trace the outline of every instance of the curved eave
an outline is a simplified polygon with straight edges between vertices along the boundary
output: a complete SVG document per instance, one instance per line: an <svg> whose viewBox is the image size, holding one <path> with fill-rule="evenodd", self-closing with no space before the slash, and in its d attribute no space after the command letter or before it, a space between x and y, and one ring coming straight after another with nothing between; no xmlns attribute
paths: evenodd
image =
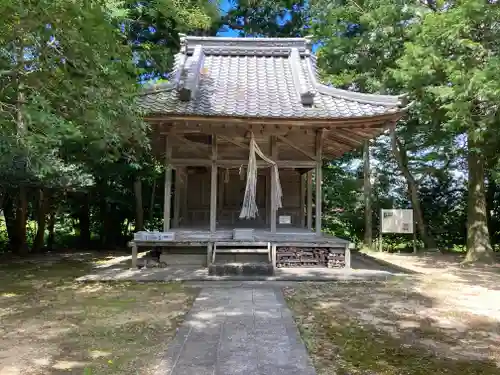
<svg viewBox="0 0 500 375"><path fill-rule="evenodd" d="M323 94L332 96L337 98L351 101L355 101L362 104L367 104L377 106L384 106L400 108L404 107L406 103L405 104L406 95L395 96L389 95L372 94L355 92L346 90L339 89L331 87L318 83L317 83L315 88L319 92Z"/></svg>
<svg viewBox="0 0 500 375"><path fill-rule="evenodd" d="M350 101L354 101L363 104L367 104L377 106L383 106L400 108L406 106L406 95L398 95L400 96L389 95L361 93L327 86L321 83L317 80L315 71L310 58L306 58L306 68L313 86L319 93Z"/></svg>

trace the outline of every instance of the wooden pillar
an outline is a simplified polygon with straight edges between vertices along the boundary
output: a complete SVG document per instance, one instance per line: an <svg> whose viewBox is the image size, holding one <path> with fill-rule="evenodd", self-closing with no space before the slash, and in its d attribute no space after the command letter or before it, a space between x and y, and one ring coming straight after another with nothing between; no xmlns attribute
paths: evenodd
<svg viewBox="0 0 500 375"><path fill-rule="evenodd" d="M181 209L182 224L184 225L189 222L188 213L188 177L187 168L183 166L182 170L183 178L182 188Z"/></svg>
<svg viewBox="0 0 500 375"><path fill-rule="evenodd" d="M265 225L270 225L271 204L270 200L271 193L270 195L271 190L270 186L271 176L271 167L269 170L265 170L265 185L266 183L265 190L266 197L265 202L265 208L266 212L265 219Z"/></svg>
<svg viewBox="0 0 500 375"><path fill-rule="evenodd" d="M176 228L180 227L179 226L180 214L181 209L181 205L182 177L180 172L180 168L178 167L175 171L175 175L174 198L174 207L173 226Z"/></svg>
<svg viewBox="0 0 500 375"><path fill-rule="evenodd" d="M308 170L307 175L307 227L310 231L311 230L313 229L312 210L312 205L313 197L312 190L313 172Z"/></svg>
<svg viewBox="0 0 500 375"><path fill-rule="evenodd" d="M270 214L271 232L276 233L277 214L276 205L276 197L273 193L276 189L276 178L275 174L276 172L275 168L271 167L270 188L270 193L271 197L270 202ZM270 147L271 159L276 162L277 160L277 156L276 137L271 135L270 140Z"/></svg>
<svg viewBox="0 0 500 375"><path fill-rule="evenodd" d="M322 224L322 157L323 135L323 129L318 129L316 136L316 170L315 174L316 184L316 198L315 202L316 214L316 234L319 235L321 234Z"/></svg>
<svg viewBox="0 0 500 375"><path fill-rule="evenodd" d="M164 202L164 218L163 231L165 232L170 230L171 226L171 221L170 219L171 215L171 203L172 181L172 167L171 162L172 150L171 143L169 140L169 136L165 134L165 179Z"/></svg>
<svg viewBox="0 0 500 375"><path fill-rule="evenodd" d="M276 253L277 248L276 244L272 244L271 247L271 256L273 269L276 269L277 259L277 251Z"/></svg>
<svg viewBox="0 0 500 375"><path fill-rule="evenodd" d="M207 245L207 253L206 266L209 267L212 262L212 257L214 244L209 242Z"/></svg>
<svg viewBox="0 0 500 375"><path fill-rule="evenodd" d="M300 227L303 228L305 227L306 214L305 205L306 185L306 175L301 173L300 178Z"/></svg>
<svg viewBox="0 0 500 375"><path fill-rule="evenodd" d="M137 244L134 242L132 242L132 254L131 267L132 269L136 269L137 267L138 249Z"/></svg>
<svg viewBox="0 0 500 375"><path fill-rule="evenodd" d="M345 250L345 268L349 270L352 268L351 263L351 257L350 244L347 244Z"/></svg>
<svg viewBox="0 0 500 375"><path fill-rule="evenodd" d="M217 186L218 178L217 180L218 175L217 170L217 138L214 133L212 136L212 151L211 174L211 179L210 202L210 231L213 235L216 231L217 207Z"/></svg>
<svg viewBox="0 0 500 375"><path fill-rule="evenodd" d="M218 194L217 203L218 207L217 211L217 215L221 216L223 212L223 206L225 190L225 184L226 186L225 179L225 175L226 171L225 169L221 169L222 174L221 172L220 174L218 170Z"/></svg>

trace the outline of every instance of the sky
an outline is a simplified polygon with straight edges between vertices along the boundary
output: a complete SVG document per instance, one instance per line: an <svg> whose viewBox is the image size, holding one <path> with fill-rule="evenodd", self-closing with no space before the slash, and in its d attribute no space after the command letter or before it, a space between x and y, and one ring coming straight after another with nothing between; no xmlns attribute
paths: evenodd
<svg viewBox="0 0 500 375"><path fill-rule="evenodd" d="M218 32L216 36L229 37L239 37L239 33L237 30L229 29L225 29ZM223 12L227 12L231 7L232 0L222 0L220 4L220 8ZM312 46L312 52L315 53L317 49L320 45L321 44L317 43ZM283 19L286 21L287 16Z"/></svg>
<svg viewBox="0 0 500 375"><path fill-rule="evenodd" d="M220 30L217 34L218 36L229 37L238 37L239 35L238 31L230 29L227 30L221 31ZM220 7L223 12L226 12L230 9L231 5L231 0L223 0L221 1L221 5Z"/></svg>

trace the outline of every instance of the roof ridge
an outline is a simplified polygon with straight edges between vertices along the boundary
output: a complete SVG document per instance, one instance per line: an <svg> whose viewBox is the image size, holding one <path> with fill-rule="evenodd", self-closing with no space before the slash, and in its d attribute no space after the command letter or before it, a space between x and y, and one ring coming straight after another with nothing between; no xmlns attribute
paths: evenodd
<svg viewBox="0 0 500 375"><path fill-rule="evenodd" d="M301 52L311 52L312 46L312 41L310 37L280 38L266 38L244 37L223 37L189 36L185 34L180 34L181 46L186 47L186 49L191 50L192 46L199 45L207 49L223 49L227 51L234 49L250 49L254 48L267 49L288 49L295 47L301 50Z"/></svg>
<svg viewBox="0 0 500 375"><path fill-rule="evenodd" d="M176 84L171 81L167 81L169 82L152 83L148 83L143 86L140 91L138 95L141 96L145 96L150 94L154 94L162 92L171 91L175 88Z"/></svg>
<svg viewBox="0 0 500 375"><path fill-rule="evenodd" d="M196 45L194 52L188 66L186 66L186 60L181 68L181 72L178 78L177 84L178 86L179 96L180 100L184 101L188 101L195 97L198 88L201 72L204 62L204 56L203 47L200 45Z"/></svg>
<svg viewBox="0 0 500 375"><path fill-rule="evenodd" d="M313 105L314 101L315 93L315 87L310 87L304 76L303 68L301 66L301 58L297 48L293 47L291 50L290 54L288 58L289 61L293 79L296 90L300 98L301 103L304 105Z"/></svg>
<svg viewBox="0 0 500 375"><path fill-rule="evenodd" d="M209 36L191 36L181 33L180 36L181 41L184 40L187 42L192 41L196 41L197 45L201 42L218 41L224 41L228 42L233 41L239 42L243 41L249 43L258 41L261 42L295 42L300 41L306 43L312 38L308 37L291 37L287 38L279 37L231 37Z"/></svg>

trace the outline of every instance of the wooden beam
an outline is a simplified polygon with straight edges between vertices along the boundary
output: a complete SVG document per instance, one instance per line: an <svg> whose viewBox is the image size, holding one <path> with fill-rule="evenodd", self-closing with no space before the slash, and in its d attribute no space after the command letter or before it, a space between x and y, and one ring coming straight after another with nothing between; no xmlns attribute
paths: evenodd
<svg viewBox="0 0 500 375"><path fill-rule="evenodd" d="M314 168L316 165L316 161L290 160L277 160L276 162L279 168L287 168L291 169L300 168ZM171 161L172 165L179 166L211 166L212 164L211 160L207 159L197 159L190 158L188 159L172 159ZM221 160L217 160L215 164L219 167L231 167L235 168L245 164L245 167L248 163L248 159L225 159ZM257 164L259 168L265 168L271 165L262 160L258 160Z"/></svg>
<svg viewBox="0 0 500 375"><path fill-rule="evenodd" d="M313 200L312 187L313 186L312 181L313 171L309 171L307 174L307 228L311 231L313 227L312 214L312 204Z"/></svg>
<svg viewBox="0 0 500 375"><path fill-rule="evenodd" d="M327 133L325 141L329 139L331 139L338 143L345 145L349 147L354 148L362 145L363 143L364 142L358 140L353 137L351 137L344 135L336 130L333 130Z"/></svg>
<svg viewBox="0 0 500 375"><path fill-rule="evenodd" d="M352 131L355 129L334 129L336 130L329 133L333 133L338 134L344 137L355 140L360 142L364 142L365 139L366 141L367 134L362 135L357 133L357 132ZM382 131L382 127L377 129L373 129L378 131ZM371 138L372 134L370 134Z"/></svg>
<svg viewBox="0 0 500 375"><path fill-rule="evenodd" d="M270 191L271 195L270 204L270 213L271 233L276 233L277 216L276 203L276 196L272 193L277 190L276 183L276 168L271 168L270 178L271 182L270 187L271 185ZM278 153L276 141L276 137L271 135L270 140L270 151L271 159L276 162L277 161Z"/></svg>
<svg viewBox="0 0 500 375"><path fill-rule="evenodd" d="M210 230L211 234L215 234L216 230L217 206L217 179L218 175L217 170L217 136L214 134L212 138L211 176L210 204Z"/></svg>
<svg viewBox="0 0 500 375"><path fill-rule="evenodd" d="M381 133L386 129L381 127L382 128L374 129L365 129L369 131L365 131L362 129L343 129L344 132L350 135L353 135L358 137L358 139L363 140L363 141L369 139L373 138L377 133Z"/></svg>
<svg viewBox="0 0 500 375"><path fill-rule="evenodd" d="M209 156L209 152L208 152L207 148L202 145L195 142L193 142L178 134L172 133L171 136L178 140L189 148L201 153L207 156Z"/></svg>
<svg viewBox="0 0 500 375"><path fill-rule="evenodd" d="M245 144L234 140L229 137L221 136L219 134L218 138L232 144L244 149L248 150L250 146Z"/></svg>
<svg viewBox="0 0 500 375"><path fill-rule="evenodd" d="M170 230L171 226L170 218L171 216L171 204L172 182L172 162L171 158L172 152L171 142L169 136L165 136L165 170L164 205L164 216L163 231L166 232Z"/></svg>
<svg viewBox="0 0 500 375"><path fill-rule="evenodd" d="M304 150L300 147L296 145L284 136L277 136L278 139L292 148L297 151L301 153L310 159L315 160L315 156Z"/></svg>
<svg viewBox="0 0 500 375"><path fill-rule="evenodd" d="M324 133L323 129L317 130L316 139L316 194L316 199L315 203L316 213L316 234L319 235L321 234L322 226L322 153Z"/></svg>

